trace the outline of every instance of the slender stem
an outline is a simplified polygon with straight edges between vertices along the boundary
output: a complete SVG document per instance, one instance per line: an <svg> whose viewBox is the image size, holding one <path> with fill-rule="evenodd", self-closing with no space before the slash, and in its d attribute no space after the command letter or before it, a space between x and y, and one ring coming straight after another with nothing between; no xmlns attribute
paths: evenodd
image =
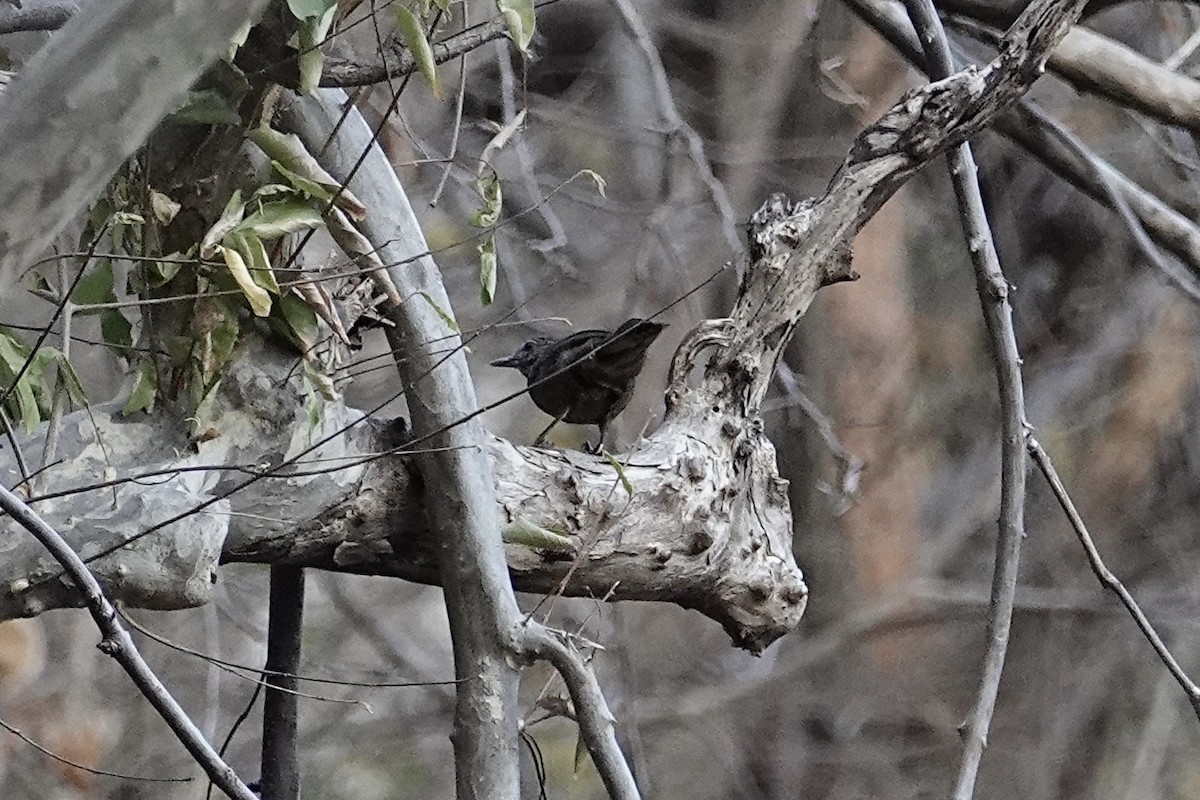
<svg viewBox="0 0 1200 800"><path fill-rule="evenodd" d="M234 800L259 800L221 758L143 660L127 630L121 625L115 609L106 597L96 579L58 533L17 496L0 484L0 508L31 533L56 559L79 590L87 607L103 636L99 646L102 652L114 658L130 676L134 683L216 785Z"/></svg>
<svg viewBox="0 0 1200 800"><path fill-rule="evenodd" d="M1021 543L1024 536L1026 458L1024 441L1028 433L1019 356L1008 298L1009 285L1001 271L979 189L976 167L969 144L963 143L947 154L951 177L968 246L996 372L1001 410L1001 495L997 542L988 618L984 660L976 698L962 728L963 750L953 791L954 800L971 800L987 738L1005 662L1015 600ZM905 6L924 50L929 76L936 81L952 75L954 67L948 41L931 0L905 0Z"/></svg>
<svg viewBox="0 0 1200 800"><path fill-rule="evenodd" d="M1046 479L1083 547L1092 571L1103 586L1117 595L1172 676L1183 689L1196 714L1200 719L1200 687L1188 676L1166 645L1129 591L1104 562L1087 528L1052 463L1049 456L1036 439L1029 437L1027 444L1030 455Z"/></svg>
<svg viewBox="0 0 1200 800"><path fill-rule="evenodd" d="M570 643L565 634L551 630L537 623L526 622L522 631L523 644L530 654L549 662L565 681L571 698L580 735L604 783L611 800L638 800L641 795L631 770L618 744L614 717L609 710L594 672L584 661L580 653Z"/></svg>

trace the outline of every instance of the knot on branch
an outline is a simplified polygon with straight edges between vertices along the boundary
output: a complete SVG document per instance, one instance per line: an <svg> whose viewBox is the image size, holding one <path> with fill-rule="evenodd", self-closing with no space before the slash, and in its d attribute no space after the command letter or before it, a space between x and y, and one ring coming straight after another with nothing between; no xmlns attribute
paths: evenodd
<svg viewBox="0 0 1200 800"><path fill-rule="evenodd" d="M794 247L800 240L798 222L795 218L808 202L794 203L785 193L773 193L750 218L747 224L747 234L751 267L756 262L769 258L779 246Z"/></svg>
<svg viewBox="0 0 1200 800"><path fill-rule="evenodd" d="M877 121L862 132L852 147L847 164L858 164L891 155L902 155L914 165L922 164L952 145L965 139L964 122L978 118L976 102L985 93L986 81L978 68L971 66L942 80L911 90L894 106Z"/></svg>

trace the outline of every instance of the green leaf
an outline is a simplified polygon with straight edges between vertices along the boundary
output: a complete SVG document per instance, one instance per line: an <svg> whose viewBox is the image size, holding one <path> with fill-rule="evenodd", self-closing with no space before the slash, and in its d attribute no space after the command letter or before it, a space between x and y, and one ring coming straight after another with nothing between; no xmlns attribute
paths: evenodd
<svg viewBox="0 0 1200 800"><path fill-rule="evenodd" d="M263 184L255 190L246 204L249 206L256 202L267 202L278 199L295 198L301 197L303 194L293 187L286 184L277 183Z"/></svg>
<svg viewBox="0 0 1200 800"><path fill-rule="evenodd" d="M9 394L7 403L10 412L30 433L42 420L41 412L34 389L35 382L44 380L44 376L39 374L32 363ZM29 348L17 338L4 330L0 330L0 389L7 393L17 374L21 371L30 353Z"/></svg>
<svg viewBox="0 0 1200 800"><path fill-rule="evenodd" d="M421 20L410 9L398 4L396 8L398 27L405 44L412 53L416 65L429 84L436 99L442 99L442 93L434 55Z"/></svg>
<svg viewBox="0 0 1200 800"><path fill-rule="evenodd" d="M22 287L33 294L47 301L56 305L59 298L57 292L42 273L36 270L30 270L21 275L19 280Z"/></svg>
<svg viewBox="0 0 1200 800"><path fill-rule="evenodd" d="M157 393L157 373L153 362L149 359L144 359L139 365L131 391L122 409L122 414L127 416L138 411L152 412L154 407Z"/></svg>
<svg viewBox="0 0 1200 800"><path fill-rule="evenodd" d="M461 333L460 328L452 316L436 302L433 299L426 291L419 291L418 293L428 303L447 326L456 333Z"/></svg>
<svg viewBox="0 0 1200 800"><path fill-rule="evenodd" d="M47 372L47 367L55 364L56 360L61 357L61 353L56 349L48 346L42 346L33 355L30 366L26 373L27 376L32 376L31 388L40 411L48 415L52 406L52 393L53 385Z"/></svg>
<svg viewBox="0 0 1200 800"><path fill-rule="evenodd" d="M55 350L53 352L57 368L57 376L60 383L66 390L71 401L74 405L82 407L88 404L86 393L77 373L61 351Z"/></svg>
<svg viewBox="0 0 1200 800"><path fill-rule="evenodd" d="M591 169L582 169L579 174L592 179L596 186L598 192L602 198L606 198L606 187L607 183L603 176Z"/></svg>
<svg viewBox="0 0 1200 800"><path fill-rule="evenodd" d="M194 438L203 435L207 438L211 438L210 433L220 434L217 428L219 421L216 413L219 406L217 401L221 379L217 378L206 388L202 387L198 392L199 396L195 398L195 409L193 415L188 421L190 425L190 433Z"/></svg>
<svg viewBox="0 0 1200 800"><path fill-rule="evenodd" d="M224 62L233 62L238 49L245 44L251 29L255 23L254 20L249 20L235 33L223 55Z"/></svg>
<svg viewBox="0 0 1200 800"><path fill-rule="evenodd" d="M303 299L293 293L289 292L281 296L279 303L281 314L291 336L297 344L299 350L303 353L309 353L319 341L320 335L316 313Z"/></svg>
<svg viewBox="0 0 1200 800"><path fill-rule="evenodd" d="M30 432L50 413L54 386L47 368L56 365L62 358L62 353L53 347L42 346L35 353L17 337L0 328L0 394L7 392L18 372L25 368L24 373L7 399L8 412ZM24 368L28 360L28 367Z"/></svg>
<svg viewBox="0 0 1200 800"><path fill-rule="evenodd" d="M499 218L502 205L502 191L500 182L494 172L489 170L479 176L476 181L475 188L481 199L482 205L473 217L471 221L474 226L484 228L494 226Z"/></svg>
<svg viewBox="0 0 1200 800"><path fill-rule="evenodd" d="M573 774L578 775L585 762L587 756L587 752L581 728L577 728L576 739L573 758Z"/></svg>
<svg viewBox="0 0 1200 800"><path fill-rule="evenodd" d="M616 471L623 487L627 493L632 497L634 489L626 474L624 467L615 457L606 451L602 451L602 454L609 463Z"/></svg>
<svg viewBox="0 0 1200 800"><path fill-rule="evenodd" d="M366 208L358 198L348 189L342 189L340 183L327 172L306 149L302 141L294 134L284 134L264 125L247 132L247 137L262 150L273 161L278 162L284 167L294 173L327 188L332 196L336 196L336 206L355 219L360 220L365 218Z"/></svg>
<svg viewBox="0 0 1200 800"><path fill-rule="evenodd" d="M336 0L287 0L287 5L292 14L296 19L301 20L312 17L318 17L323 15L328 11L336 7Z"/></svg>
<svg viewBox="0 0 1200 800"><path fill-rule="evenodd" d="M100 312L100 321L102 337L118 356L127 359L130 353L129 349L132 345L132 325L118 309L106 309Z"/></svg>
<svg viewBox="0 0 1200 800"><path fill-rule="evenodd" d="M189 91L184 103L170 115L170 119L176 122L209 125L224 125L231 126L240 125L242 121L237 109L219 90L210 88Z"/></svg>
<svg viewBox="0 0 1200 800"><path fill-rule="evenodd" d="M336 0L289 0L288 5L290 10L299 23L295 38L290 43L299 50L299 91L305 94L313 94L319 85L325 58L319 48L324 41L333 21L336 8Z"/></svg>
<svg viewBox="0 0 1200 800"><path fill-rule="evenodd" d="M270 165L289 183L290 187L317 199L328 202L334 198L336 189L331 189L320 183L305 177L285 167L276 160L272 160Z"/></svg>
<svg viewBox="0 0 1200 800"><path fill-rule="evenodd" d="M148 287L153 288L158 288L166 284L178 273L182 266L182 260L187 256L177 251L166 256L164 260L156 260L143 262L143 277Z"/></svg>
<svg viewBox="0 0 1200 800"><path fill-rule="evenodd" d="M219 244L227 234L236 228L243 219L245 212L245 205L242 201L240 190L235 190L219 218L205 235L201 243L199 253L201 258L206 259L212 258L219 248Z"/></svg>
<svg viewBox="0 0 1200 800"><path fill-rule="evenodd" d="M298 48L299 76L298 89L302 94L315 95L323 71L324 57L319 45L325 40L321 17L311 17L302 21L298 33Z"/></svg>
<svg viewBox="0 0 1200 800"><path fill-rule="evenodd" d="M320 370L312 358L305 358L303 361L306 378L315 386L322 398L331 402L340 399L340 394L337 390L331 377ZM320 407L316 408L309 408L310 422L319 423L320 419L319 415Z"/></svg>
<svg viewBox="0 0 1200 800"><path fill-rule="evenodd" d="M145 224L145 219L139 214L131 212L121 211L117 211L112 214L109 221L115 226L127 226L134 225L139 226ZM123 236L124 232L114 230L114 235L119 234Z"/></svg>
<svg viewBox="0 0 1200 800"><path fill-rule="evenodd" d="M518 516L511 522L501 527L501 539L506 543L517 544L533 548L572 554L577 551L575 540L571 537L546 529Z"/></svg>
<svg viewBox="0 0 1200 800"><path fill-rule="evenodd" d="M238 251L230 247L221 247L220 249L230 273L249 302L255 316L264 317L270 313L271 303L270 296L267 291L257 284L251 276L244 260Z"/></svg>
<svg viewBox="0 0 1200 800"><path fill-rule="evenodd" d="M320 424L322 416L323 402L322 397L318 394L313 381L309 378L309 374L314 372L307 358L304 363L303 388L305 400L304 405L307 416L308 425L305 434L309 443L315 441L320 428Z"/></svg>
<svg viewBox="0 0 1200 800"><path fill-rule="evenodd" d="M236 312L229 307L227 303L222 302L221 306L225 313L221 323L214 328L209 335L211 344L212 365L215 375L219 373L231 355L238 339L239 331Z"/></svg>
<svg viewBox="0 0 1200 800"><path fill-rule="evenodd" d="M271 240L286 235L319 227L323 222L322 216L305 201L294 199L264 203L254 213L247 217L235 227L231 233L249 233L263 240Z"/></svg>
<svg viewBox="0 0 1200 800"><path fill-rule="evenodd" d="M169 225L174 219L182 207L180 203L165 194L153 189L149 189L150 208L155 220L161 225Z"/></svg>
<svg viewBox="0 0 1200 800"><path fill-rule="evenodd" d="M496 6L503 18L509 34L517 47L522 53L526 53L535 31L535 16L533 0L496 0Z"/></svg>
<svg viewBox="0 0 1200 800"><path fill-rule="evenodd" d="M171 366L175 368L181 367L187 362L196 343L194 339L188 336L176 335L171 335L164 338L164 347L169 357Z"/></svg>
<svg viewBox="0 0 1200 800"><path fill-rule="evenodd" d="M280 295L280 289L272 268L263 242L253 232L237 230L226 237L226 244L235 248L245 261L249 272L253 280L264 289L273 294Z"/></svg>
<svg viewBox="0 0 1200 800"><path fill-rule="evenodd" d="M497 257L495 235L488 236L477 248L480 255L480 271L481 301L483 305L490 305L493 301L497 283Z"/></svg>
<svg viewBox="0 0 1200 800"><path fill-rule="evenodd" d="M71 295L71 301L81 307L78 312L84 314L92 313L86 307L91 305L115 302L114 279L111 260L105 258L99 260L80 280Z"/></svg>

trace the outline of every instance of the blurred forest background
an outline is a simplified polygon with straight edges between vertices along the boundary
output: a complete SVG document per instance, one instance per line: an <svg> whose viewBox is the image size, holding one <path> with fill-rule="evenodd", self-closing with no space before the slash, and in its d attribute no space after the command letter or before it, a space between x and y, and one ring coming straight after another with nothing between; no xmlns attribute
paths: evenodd
<svg viewBox="0 0 1200 800"><path fill-rule="evenodd" d="M957 729L977 689L999 496L996 386L971 272L944 167L938 160L889 202L855 242L856 282L823 289L801 325L764 416L792 491L797 556L812 590L805 624L758 659L735 650L714 622L668 605L557 601L553 619L604 644L596 664L647 798L919 798L945 795L961 750ZM561 0L540 6L532 58L523 62L507 42L493 42L442 68L443 100L415 75L383 140L438 255L463 330L486 329L472 344L472 369L483 404L521 387L517 373L487 367L532 334L611 325L670 307L636 398L613 430L626 445L659 415L671 349L695 322L727 312L743 247L742 224L772 191L799 198L823 190L857 131L923 78L843 4L832 0L663 0L636 3L649 37L629 26L619 1ZM1139 598L1189 673L1200 669L1199 409L1196 303L1142 259L1118 218L995 133L974 142L1002 264L1012 284L1030 416L1110 564ZM976 795L980 798L1198 798L1200 732L1184 697L1113 597L1101 590L1043 480L1031 475L1022 581L1010 653ZM190 761L118 669L95 649L96 631L83 611L0 624L0 717L65 757L131 774L187 774ZM306 797L368 799L452 796L451 685L411 688L316 687L300 708ZM309 578L305 673L358 681L445 681L454 674L439 590L384 579L318 574ZM1116 166L1195 219L1200 151L1194 136L1078 90L1050 72L1031 96ZM261 666L266 610L266 568L238 566L222 570L218 604L191 612L131 615L170 640L228 661ZM0 796L7 798L200 798L204 786L129 782L62 767L14 737L0 733ZM205 732L220 742L251 695L254 683L143 639L145 653ZM492 160L506 188L497 303L481 306L472 229L476 159L496 131L522 113L525 124ZM1134 2L1091 14L1086 24L1158 61L1169 59L1200 26L1200 15L1186 4ZM557 719L530 725L545 761L548 798L600 798L604 792L586 757L575 771L575 726ZM365 408L396 389L382 335L351 366L350 402ZM524 397L488 414L490 429L529 442L546 420ZM76 346L93 401L117 393L122 377L102 347ZM233 738L228 758L243 775L257 772L259 722L252 716ZM39 326L53 309L11 296L0 307L3 323ZM0 36L0 51L17 70L44 35ZM453 5L447 33L494 15L492 3ZM534 704L551 673L535 669L526 676L530 723L542 716ZM375 121L391 98L386 84L356 96ZM360 26L338 46L374 50L371 26ZM981 61L992 56L984 43L958 36L962 52ZM605 197L576 173L587 168L607 180ZM577 447L591 431L566 429L557 444ZM443 161L457 147L445 189ZM539 792L531 767L526 796ZM1178 69L1197 69L1184 51Z"/></svg>

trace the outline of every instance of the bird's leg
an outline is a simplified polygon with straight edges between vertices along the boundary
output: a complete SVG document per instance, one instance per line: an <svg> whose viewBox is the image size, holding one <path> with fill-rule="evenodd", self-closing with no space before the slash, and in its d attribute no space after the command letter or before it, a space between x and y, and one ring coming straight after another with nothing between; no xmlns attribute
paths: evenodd
<svg viewBox="0 0 1200 800"><path fill-rule="evenodd" d="M608 427L611 421L606 419L599 424L599 438L596 444L592 446L586 442L583 451L594 455L598 455L603 451Z"/></svg>
<svg viewBox="0 0 1200 800"><path fill-rule="evenodd" d="M533 444L534 447L543 447L547 436L554 427L566 417L570 409L569 409L551 421L551 422L539 435Z"/></svg>

